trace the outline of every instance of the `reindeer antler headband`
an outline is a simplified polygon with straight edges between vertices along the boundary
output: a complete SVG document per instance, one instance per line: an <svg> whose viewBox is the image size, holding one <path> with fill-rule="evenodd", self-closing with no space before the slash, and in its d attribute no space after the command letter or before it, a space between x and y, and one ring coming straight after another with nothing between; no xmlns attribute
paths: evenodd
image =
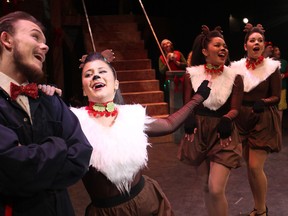
<svg viewBox="0 0 288 216"><path fill-rule="evenodd" d="M207 25L203 25L201 26L202 34L207 35L210 31L209 27ZM217 31L222 34L223 32L221 26L216 26L214 29L214 31Z"/></svg>
<svg viewBox="0 0 288 216"><path fill-rule="evenodd" d="M255 27L262 31L264 34L265 31L263 26L261 25L263 24L258 24L255 26L254 27L251 23L247 23L245 26L243 31L246 32L248 32L252 30L252 28L256 28Z"/></svg>
<svg viewBox="0 0 288 216"><path fill-rule="evenodd" d="M110 63L115 59L114 52L113 53L112 49L107 49L103 51L102 50L101 54L106 62ZM79 60L81 63L79 67L79 68L83 68L85 61L88 55L89 54L86 54L82 56L80 60L79 58Z"/></svg>

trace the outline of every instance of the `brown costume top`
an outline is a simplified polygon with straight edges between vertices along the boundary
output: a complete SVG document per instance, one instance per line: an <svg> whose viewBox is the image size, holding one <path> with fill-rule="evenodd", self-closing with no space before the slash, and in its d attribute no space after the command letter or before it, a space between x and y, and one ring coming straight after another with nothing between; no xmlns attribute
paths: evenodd
<svg viewBox="0 0 288 216"><path fill-rule="evenodd" d="M173 215L170 205L161 188L154 180L146 176L142 177L141 170L147 166L147 148L150 144L148 142L147 136L159 136L171 133L178 129L191 112L195 106L199 105L203 100L202 95L196 94L194 98L181 109L164 119L158 119L152 118L146 115L146 109L139 104L127 105L116 105L119 112L115 122L109 127L102 126L94 117L89 115L85 107L79 108L71 108L78 118L82 128L93 148L93 152L91 157L89 170L82 180L90 196L92 203L87 209L87 215L97 215L96 213L103 215L137 215L164 215Z"/></svg>
<svg viewBox="0 0 288 216"><path fill-rule="evenodd" d="M244 87L244 92L243 101L239 115L236 122L243 142L244 147L249 146L250 148L263 149L269 152L276 152L280 151L282 143L281 138L280 118L276 107L279 102L281 89L280 63L270 58L265 58L262 64L258 65L254 70L246 68L246 60L245 58L230 64L232 69L243 75ZM264 112L259 113L255 113L252 111L254 103L260 100L263 100L265 104Z"/></svg>
<svg viewBox="0 0 288 216"><path fill-rule="evenodd" d="M198 165L206 159L222 164L230 168L235 168L240 166L241 155L242 149L240 140L237 129L233 122L232 125L233 129L231 135L232 141L228 147L223 148L220 144L220 139L217 135L217 126L220 121L221 117L225 115L233 121L237 116L240 108L243 94L243 82L242 77L234 72L229 68L225 66L222 74L212 79L211 91L209 97L200 105L195 109L194 113L185 123L185 129L186 133L192 133L194 128L196 127L197 131L194 136L194 140L191 144L191 154L194 158L190 158L193 164ZM206 76L204 65L188 67L185 79L184 103L186 103L202 81Z"/></svg>

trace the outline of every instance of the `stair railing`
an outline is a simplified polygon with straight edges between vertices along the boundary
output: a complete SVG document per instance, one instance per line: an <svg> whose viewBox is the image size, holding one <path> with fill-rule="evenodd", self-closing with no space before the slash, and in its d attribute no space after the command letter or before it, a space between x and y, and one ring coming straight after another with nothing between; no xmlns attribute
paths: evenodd
<svg viewBox="0 0 288 216"><path fill-rule="evenodd" d="M93 35L91 29L91 27L88 15L86 8L86 6L84 0L82 0L83 7L85 15L88 28L91 41L94 53L95 51L96 53L96 51Z"/></svg>
<svg viewBox="0 0 288 216"><path fill-rule="evenodd" d="M161 46L157 37L154 30L149 18L143 5L141 0L139 0L139 2L141 6L145 16L151 29L151 30L156 41L162 55L164 59L169 71L171 71L171 69L169 65L166 57Z"/></svg>

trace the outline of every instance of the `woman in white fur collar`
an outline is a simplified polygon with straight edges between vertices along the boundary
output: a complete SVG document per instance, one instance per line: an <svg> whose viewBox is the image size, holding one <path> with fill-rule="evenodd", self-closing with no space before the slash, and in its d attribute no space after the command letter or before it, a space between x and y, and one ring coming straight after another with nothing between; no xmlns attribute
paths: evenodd
<svg viewBox="0 0 288 216"><path fill-rule="evenodd" d="M244 48L248 56L232 63L231 66L233 70L243 75L244 79L244 92L243 101L237 122L236 121L243 143L243 156L247 164L248 177L250 186L254 199L254 208L250 214L252 216L260 215L263 216L268 216L268 209L266 205L267 179L264 170L265 162L269 153L275 152L279 152L281 148L281 131L279 114L277 108L280 98L281 86L280 65L279 61L273 60L269 57L263 58L264 45L265 40L263 27L259 24L255 27L248 23L245 28L246 34L244 41Z"/></svg>
<svg viewBox="0 0 288 216"><path fill-rule="evenodd" d="M234 120L237 116L241 103L243 92L243 81L241 76L236 74L228 67L224 64L229 61L228 54L228 49L219 27L211 32L207 26L202 26L203 31L194 41L193 49L192 66L188 67L185 79L184 98L184 102L187 103L198 87L208 74L212 76L212 82L210 95L202 104L196 108L194 113L185 124L185 136L182 141L183 145L182 153L183 159L187 159L192 165L196 165L203 169L203 189L208 215L228 216L228 205L225 194L225 190L229 177L231 169L239 168L241 160L241 152L242 148L237 129L234 124Z"/></svg>
<svg viewBox="0 0 288 216"><path fill-rule="evenodd" d="M178 129L195 107L203 102L208 96L210 92L209 84L208 80L203 81L198 90L196 95L188 103L175 113L163 119L157 119L147 116L145 107L139 104L128 104L124 105L119 90L119 82L117 79L116 72L110 63L114 57L112 51L106 50L105 52L99 53L92 53L82 59L82 82L84 94L88 97L89 105L78 108L70 108L78 117L82 128L89 141L93 147L93 152L91 157L89 170L82 180L91 199L91 203L86 210L86 216L94 216L98 215L111 216L147 216L151 215L168 216L173 216L174 214L169 202L161 188L155 180L141 174L142 169L146 167L148 158L147 153L147 147L151 145L148 143L147 136L159 136L171 133Z"/></svg>

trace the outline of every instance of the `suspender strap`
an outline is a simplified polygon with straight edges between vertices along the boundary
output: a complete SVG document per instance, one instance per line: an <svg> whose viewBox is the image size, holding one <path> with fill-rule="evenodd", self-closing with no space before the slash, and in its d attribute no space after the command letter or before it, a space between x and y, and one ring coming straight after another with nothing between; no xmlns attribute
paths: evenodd
<svg viewBox="0 0 288 216"><path fill-rule="evenodd" d="M5 205L4 216L12 216L12 206L8 204Z"/></svg>

